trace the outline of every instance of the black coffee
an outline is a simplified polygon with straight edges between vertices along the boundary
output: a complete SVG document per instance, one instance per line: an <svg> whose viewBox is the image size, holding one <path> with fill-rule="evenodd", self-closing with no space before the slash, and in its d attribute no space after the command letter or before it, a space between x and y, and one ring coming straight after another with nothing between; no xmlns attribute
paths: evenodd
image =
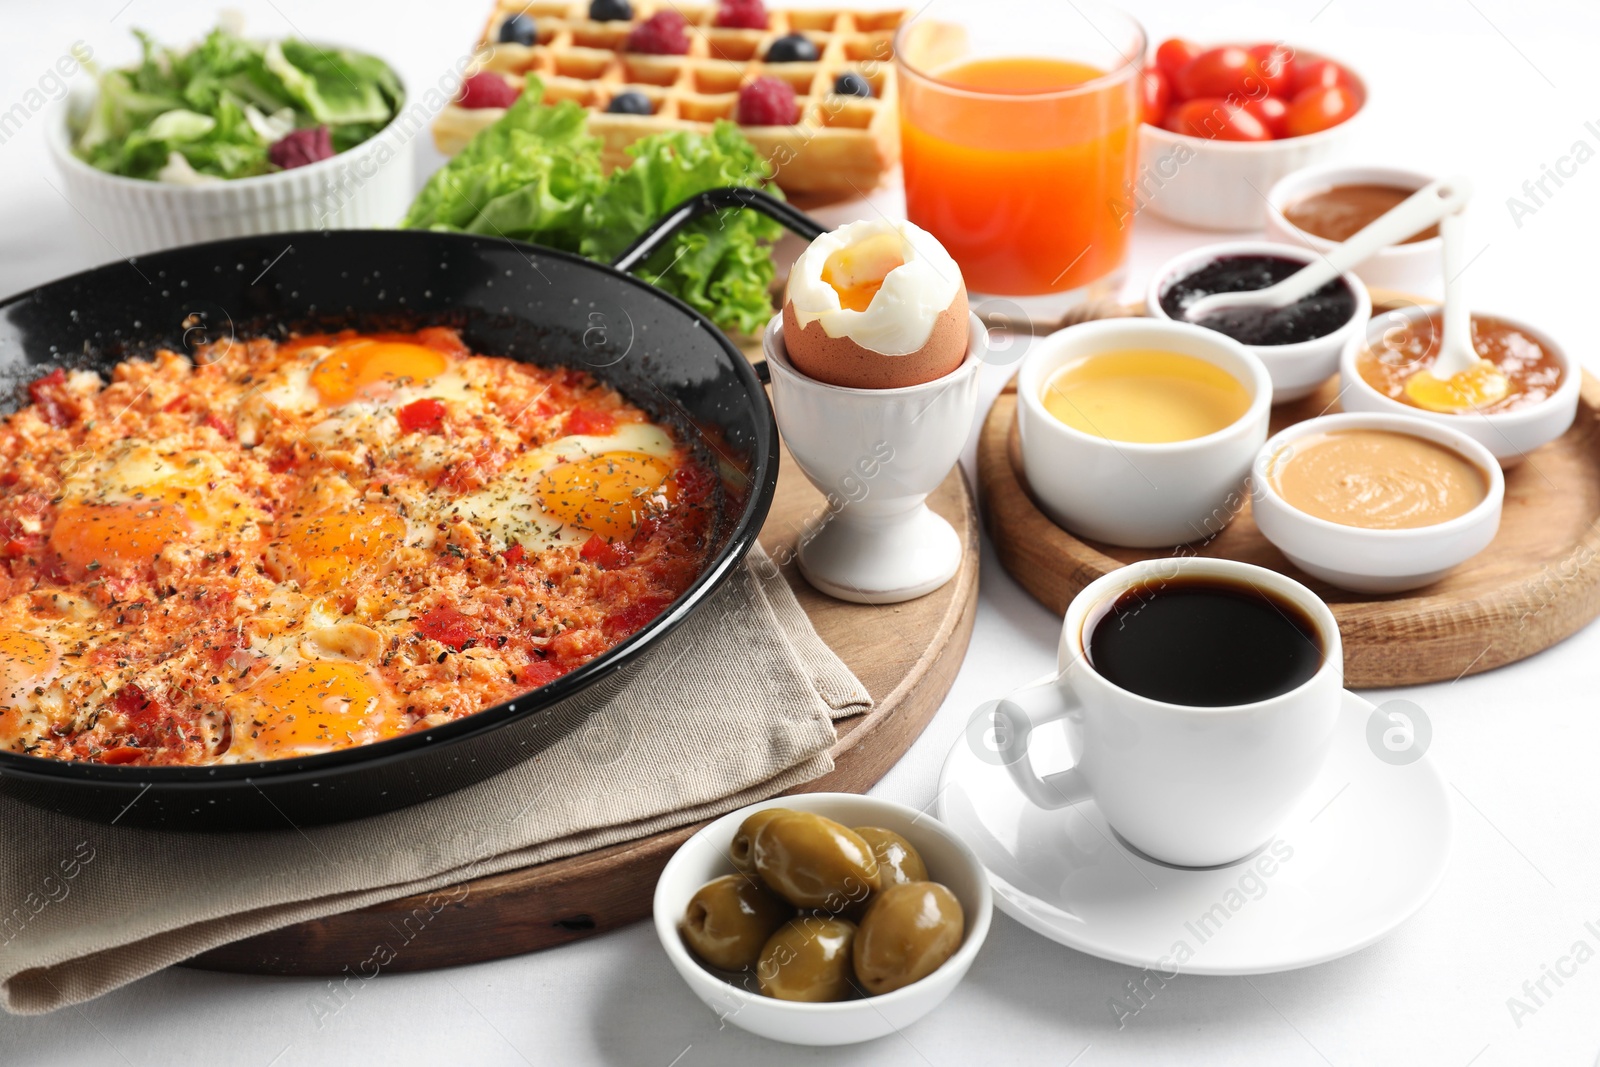
<svg viewBox="0 0 1600 1067"><path fill-rule="evenodd" d="M1323 664L1324 651L1317 626L1298 605L1267 591L1223 579L1201 577L1149 582L1130 588L1086 622L1084 642L1093 668L1114 685L1152 700L1188 706L1211 707L1248 704L1285 694L1309 680Z"/></svg>

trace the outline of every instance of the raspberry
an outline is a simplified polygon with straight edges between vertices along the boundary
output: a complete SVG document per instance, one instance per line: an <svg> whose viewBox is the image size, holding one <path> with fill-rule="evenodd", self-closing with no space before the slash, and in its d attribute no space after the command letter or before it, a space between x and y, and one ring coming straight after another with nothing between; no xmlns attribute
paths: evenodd
<svg viewBox="0 0 1600 1067"><path fill-rule="evenodd" d="M760 30L767 29L768 17L763 0L722 0L715 17L714 25L723 28L742 28Z"/></svg>
<svg viewBox="0 0 1600 1067"><path fill-rule="evenodd" d="M465 80L456 103L461 107L467 109L506 108L516 101L519 91L496 72L484 71L473 75Z"/></svg>
<svg viewBox="0 0 1600 1067"><path fill-rule="evenodd" d="M319 126L311 128L293 130L268 148L269 161L280 168L290 169L331 158L335 153L332 147L328 126Z"/></svg>
<svg viewBox="0 0 1600 1067"><path fill-rule="evenodd" d="M628 36L625 47L627 51L647 54L670 55L683 55L688 53L690 44L687 32L687 20L680 12L669 8L661 11L634 27Z"/></svg>
<svg viewBox="0 0 1600 1067"><path fill-rule="evenodd" d="M739 124L749 126L765 126L790 125L796 121L796 92L787 82L773 76L762 76L753 80L740 90L736 116Z"/></svg>

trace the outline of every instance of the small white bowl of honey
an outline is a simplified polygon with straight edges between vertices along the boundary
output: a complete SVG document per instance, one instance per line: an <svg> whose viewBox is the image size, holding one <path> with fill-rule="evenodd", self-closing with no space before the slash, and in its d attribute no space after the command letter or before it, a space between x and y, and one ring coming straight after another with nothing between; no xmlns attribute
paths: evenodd
<svg viewBox="0 0 1600 1067"><path fill-rule="evenodd" d="M1404 414L1342 413L1305 420L1278 433L1259 451L1251 480L1253 518L1263 535L1301 570L1333 585L1362 593L1387 594L1431 584L1490 545L1499 528L1505 483L1499 463L1487 448L1456 428Z"/></svg>
<svg viewBox="0 0 1600 1067"><path fill-rule="evenodd" d="M1344 410L1406 415L1453 428L1485 446L1506 469L1519 464L1532 451L1566 433L1575 419L1582 386L1582 371L1562 346L1546 333L1508 316L1472 312L1472 345L1479 356L1494 364L1508 380L1508 391L1490 403L1451 412L1420 407L1406 386L1412 375L1431 366L1439 351L1442 335L1442 307L1419 305L1385 311L1372 317L1366 328L1348 339L1340 356L1340 401Z"/></svg>
<svg viewBox="0 0 1600 1067"><path fill-rule="evenodd" d="M1084 538L1130 547L1168 547L1212 538L1242 510L1246 497L1244 482L1254 456L1267 435L1273 384L1261 360L1232 338L1199 326L1167 320L1107 318L1066 328L1036 343L1023 362L1017 378L1019 432L1025 477L1035 500L1056 523Z"/></svg>

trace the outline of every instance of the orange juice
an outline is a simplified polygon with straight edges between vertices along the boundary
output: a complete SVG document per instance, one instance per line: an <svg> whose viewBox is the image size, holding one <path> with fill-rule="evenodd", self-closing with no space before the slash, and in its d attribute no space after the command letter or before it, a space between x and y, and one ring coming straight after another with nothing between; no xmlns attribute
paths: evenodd
<svg viewBox="0 0 1600 1067"><path fill-rule="evenodd" d="M988 294L1039 295L1073 290L1109 276L1121 266L1126 254L1130 216L1122 207L1135 165L1138 124L1138 68L1129 64L1109 74L1097 67L1063 59L1012 57L961 60L923 73L901 64L903 165L908 217L938 238L960 264L970 289Z"/></svg>

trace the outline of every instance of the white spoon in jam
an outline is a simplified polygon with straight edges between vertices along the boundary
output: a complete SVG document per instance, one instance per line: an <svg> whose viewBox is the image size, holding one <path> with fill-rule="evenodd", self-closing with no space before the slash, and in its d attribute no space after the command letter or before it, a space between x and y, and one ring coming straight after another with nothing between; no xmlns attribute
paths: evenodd
<svg viewBox="0 0 1600 1067"><path fill-rule="evenodd" d="M1289 307L1383 249L1395 245L1460 211L1471 197L1472 185L1466 177L1460 175L1430 183L1300 270L1273 285L1259 290L1210 294L1192 302L1183 311L1184 319L1197 323L1221 310L1251 307L1268 311Z"/></svg>
<svg viewBox="0 0 1600 1067"><path fill-rule="evenodd" d="M1509 378L1492 362L1479 356L1473 343L1471 317L1461 276L1465 268L1465 218L1459 211L1440 220L1446 290L1443 311L1443 328L1438 355L1432 363L1411 375L1404 384L1405 395L1417 407L1443 413L1459 413L1491 404L1505 397L1510 387Z"/></svg>

